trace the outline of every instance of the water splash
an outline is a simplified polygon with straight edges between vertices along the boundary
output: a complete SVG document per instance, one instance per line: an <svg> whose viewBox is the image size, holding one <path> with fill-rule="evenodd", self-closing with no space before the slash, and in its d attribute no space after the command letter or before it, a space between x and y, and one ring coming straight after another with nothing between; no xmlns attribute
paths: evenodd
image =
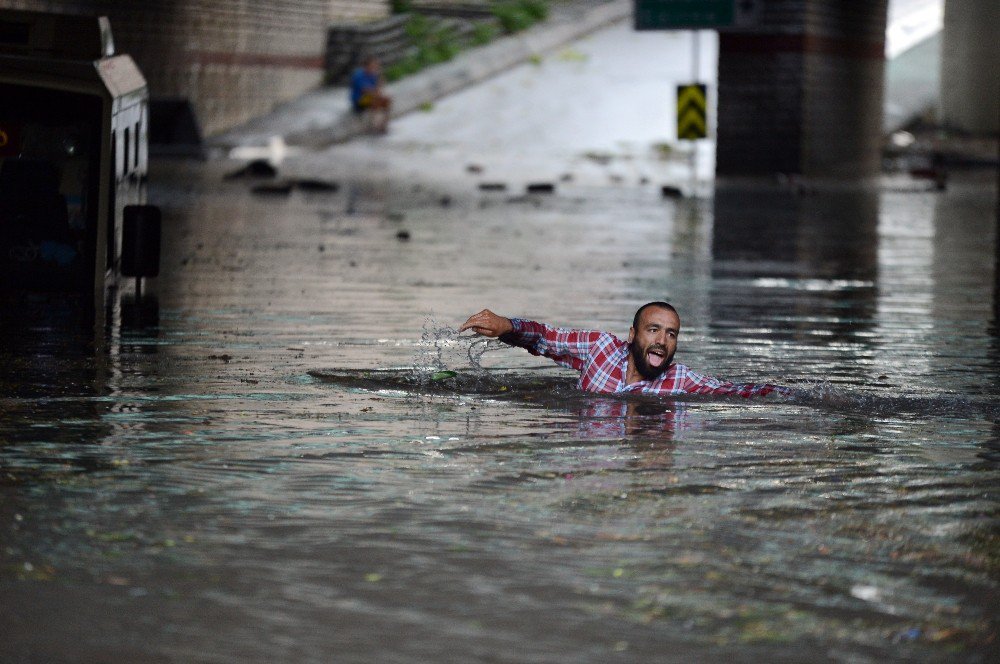
<svg viewBox="0 0 1000 664"><path fill-rule="evenodd" d="M423 321L420 350L416 359L416 366L426 370L437 371L449 369L444 358L445 349L453 345L458 335L457 329L447 326L440 326L431 316Z"/></svg>
<svg viewBox="0 0 1000 664"><path fill-rule="evenodd" d="M373 391L396 390L406 393L428 395L477 396L503 397L513 400L533 400L543 395L554 402L562 403L559 399L593 395L577 390L575 378L569 375L527 375L509 371L484 369L480 372L466 371L454 372L443 370L451 375L438 380L433 377L434 373L425 368L415 367L403 369L383 369L365 370L332 368L307 371L309 375L323 382L347 387Z"/></svg>
<svg viewBox="0 0 1000 664"><path fill-rule="evenodd" d="M416 382L425 388L428 382L439 380L441 373L460 372L464 375L463 384L475 384L475 389L490 392L496 388L495 379L481 363L483 355L490 352L509 348L503 342L473 334L461 335L456 328L446 325L439 325L434 318L428 317L423 322L420 347L414 362Z"/></svg>
<svg viewBox="0 0 1000 664"><path fill-rule="evenodd" d="M991 400L979 400L963 395L938 394L934 395L888 395L850 391L824 382L798 387L789 398L790 402L844 413L859 413L871 416L912 416L978 418L1000 420L1000 406Z"/></svg>
<svg viewBox="0 0 1000 664"><path fill-rule="evenodd" d="M467 355L472 368L478 372L483 373L486 371L481 364L481 360L484 354L488 352L506 349L508 345L496 339L484 338L473 338L469 344Z"/></svg>

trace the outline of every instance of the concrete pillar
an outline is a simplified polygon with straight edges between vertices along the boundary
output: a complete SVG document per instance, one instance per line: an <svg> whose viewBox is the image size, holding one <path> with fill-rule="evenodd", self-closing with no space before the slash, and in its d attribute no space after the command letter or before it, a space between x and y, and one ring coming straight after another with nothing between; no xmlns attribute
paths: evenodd
<svg viewBox="0 0 1000 664"><path fill-rule="evenodd" d="M820 178L869 178L880 172L886 0L866 2L834 0L762 0L758 25L720 33L717 150L717 175L721 176L768 176L780 173Z"/></svg>
<svg viewBox="0 0 1000 664"><path fill-rule="evenodd" d="M945 5L941 67L941 118L943 126L975 134L1000 134L1000 25L1000 3L995 0L948 0Z"/></svg>

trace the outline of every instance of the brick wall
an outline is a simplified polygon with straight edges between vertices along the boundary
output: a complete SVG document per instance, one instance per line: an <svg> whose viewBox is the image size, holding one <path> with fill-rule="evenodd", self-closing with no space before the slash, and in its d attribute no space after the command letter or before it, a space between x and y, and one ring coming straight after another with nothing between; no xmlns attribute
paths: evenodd
<svg viewBox="0 0 1000 664"><path fill-rule="evenodd" d="M880 163L886 0L763 0L758 25L720 34L717 170L719 175L766 175L784 173L823 177L865 177L878 174Z"/></svg>
<svg viewBox="0 0 1000 664"><path fill-rule="evenodd" d="M145 3L137 10L135 0L0 0L0 8L106 15L110 17L118 53L130 53L146 75L153 97L184 98L191 100L204 133L213 134L246 121L322 83L327 29L329 23L369 21L389 15L389 0L167 0Z"/></svg>
<svg viewBox="0 0 1000 664"><path fill-rule="evenodd" d="M329 11L328 15L332 22L355 21L366 21L387 16L390 11L390 2L386 0L328 0Z"/></svg>

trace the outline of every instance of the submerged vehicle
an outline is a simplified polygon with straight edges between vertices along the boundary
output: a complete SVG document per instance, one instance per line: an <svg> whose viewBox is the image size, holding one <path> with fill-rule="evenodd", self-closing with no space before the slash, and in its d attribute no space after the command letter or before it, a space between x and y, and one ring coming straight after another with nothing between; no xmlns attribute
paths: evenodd
<svg viewBox="0 0 1000 664"><path fill-rule="evenodd" d="M92 298L96 312L104 309L109 291L124 286L123 277L156 277L159 271L159 209L145 205L148 161L148 84L129 55L115 54L109 19L0 9L0 159L0 291L70 293Z"/></svg>

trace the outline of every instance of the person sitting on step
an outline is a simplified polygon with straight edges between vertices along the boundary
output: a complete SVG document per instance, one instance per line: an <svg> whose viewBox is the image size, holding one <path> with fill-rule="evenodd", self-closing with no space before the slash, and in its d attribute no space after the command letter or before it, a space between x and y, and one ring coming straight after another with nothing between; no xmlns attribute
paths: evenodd
<svg viewBox="0 0 1000 664"><path fill-rule="evenodd" d="M361 116L370 112L374 131L387 134L392 100L384 91L381 64L378 58L374 56L367 56L363 62L362 66L356 69L352 75L351 82L351 101L354 112Z"/></svg>

